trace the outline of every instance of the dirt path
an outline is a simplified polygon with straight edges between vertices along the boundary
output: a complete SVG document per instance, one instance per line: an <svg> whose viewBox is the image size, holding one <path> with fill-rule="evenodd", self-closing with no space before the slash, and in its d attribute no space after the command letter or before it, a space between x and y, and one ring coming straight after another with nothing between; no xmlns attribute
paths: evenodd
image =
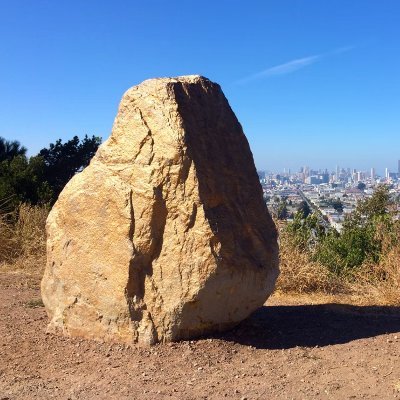
<svg viewBox="0 0 400 400"><path fill-rule="evenodd" d="M282 298L272 299L271 305L264 307L233 331L218 337L169 345L159 345L149 349L127 348L123 346L61 337L45 334L47 317L41 305L37 279L21 275L0 274L0 399L224 399L400 399L400 309L380 307L359 307L335 304L311 305L284 305Z"/></svg>

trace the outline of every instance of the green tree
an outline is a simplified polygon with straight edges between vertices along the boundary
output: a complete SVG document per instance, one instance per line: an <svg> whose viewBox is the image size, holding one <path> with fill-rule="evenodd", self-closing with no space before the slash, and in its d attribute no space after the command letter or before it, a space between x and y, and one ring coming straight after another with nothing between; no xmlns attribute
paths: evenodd
<svg viewBox="0 0 400 400"><path fill-rule="evenodd" d="M17 156L25 156L27 151L26 147L21 146L19 142L17 141L8 141L1 137L0 138L0 162L6 161L10 161Z"/></svg>
<svg viewBox="0 0 400 400"><path fill-rule="evenodd" d="M20 202L28 202L33 204L49 202L51 196L51 192L47 183L43 180L44 164L43 160L39 157L33 157L29 159L24 155L18 155L10 160L3 160L0 164L0 201L7 205L7 209L14 209Z"/></svg>
<svg viewBox="0 0 400 400"><path fill-rule="evenodd" d="M395 232L394 225L399 223L393 218L393 212L391 210L393 205L388 188L384 186L380 186L376 190L371 198L361 201L358 205L353 213L345 219L341 233L331 231L320 243L313 257L329 268L332 272L341 273L353 268L361 266L366 261L370 261L373 263L377 263L382 255L383 241L395 244L397 239Z"/></svg>
<svg viewBox="0 0 400 400"><path fill-rule="evenodd" d="M45 148L40 151L39 156L43 159L45 167L44 170L44 178L53 192L52 201L55 201L67 182L77 173L87 166L97 150L101 142L101 138L94 136L90 138L86 135L81 141L76 135L70 140L64 143L59 139L54 144L50 144L49 148Z"/></svg>
<svg viewBox="0 0 400 400"><path fill-rule="evenodd" d="M343 205L342 201L338 198L334 199L331 199L329 202L329 203L338 213L342 213L343 211Z"/></svg>
<svg viewBox="0 0 400 400"><path fill-rule="evenodd" d="M288 218L288 214L287 205L285 201L284 201L282 202L281 202L278 208L277 214L277 218L281 220L285 220Z"/></svg>
<svg viewBox="0 0 400 400"><path fill-rule="evenodd" d="M297 209L298 213L301 213L303 219L307 218L310 215L311 211L311 210L307 202L303 200L299 205Z"/></svg>
<svg viewBox="0 0 400 400"><path fill-rule="evenodd" d="M390 211L394 204L389 192L389 187L385 185L381 185L376 188L373 194L373 196L362 201L358 204L354 217L360 218L363 217L369 220L379 217L385 216L389 215Z"/></svg>
<svg viewBox="0 0 400 400"><path fill-rule="evenodd" d="M357 188L362 191L364 191L366 187L366 184L362 182L358 182Z"/></svg>
<svg viewBox="0 0 400 400"><path fill-rule="evenodd" d="M7 209L12 209L22 202L28 202L32 204L43 203L53 203L65 185L72 176L87 166L99 146L101 139L94 136L89 139L86 135L81 142L76 135L74 138L65 143L60 140L46 148L41 150L38 156L27 158L26 153L26 148L22 147L16 140L10 142L0 138L0 204L7 204Z"/></svg>
<svg viewBox="0 0 400 400"><path fill-rule="evenodd" d="M327 236L319 244L313 256L314 259L320 262L327 267L332 272L339 274L344 272L352 268L360 266L369 255L372 261L377 261L376 257L371 257L377 254L377 249L373 241L374 235L374 231L369 227L356 227L358 228L345 229L339 234L334 230L330 230Z"/></svg>
<svg viewBox="0 0 400 400"><path fill-rule="evenodd" d="M373 265L378 263L384 251L388 251L398 243L399 237L400 221L398 220L399 206L391 195L387 186L380 186L375 191L372 197L359 202L354 212L346 217L340 233L333 229L326 229L320 223L317 213L310 214L305 220L301 211L297 213L293 221L286 226L283 233L292 245L307 253L311 260L317 261L324 265L332 272L338 274L343 274L352 269L359 267L365 262L369 262Z"/></svg>
<svg viewBox="0 0 400 400"><path fill-rule="evenodd" d="M313 214L309 214L305 219L302 212L298 211L294 216L293 221L287 224L284 233L291 244L299 249L310 253L311 254L316 245L320 242L325 235L325 230L318 220L317 216Z"/></svg>

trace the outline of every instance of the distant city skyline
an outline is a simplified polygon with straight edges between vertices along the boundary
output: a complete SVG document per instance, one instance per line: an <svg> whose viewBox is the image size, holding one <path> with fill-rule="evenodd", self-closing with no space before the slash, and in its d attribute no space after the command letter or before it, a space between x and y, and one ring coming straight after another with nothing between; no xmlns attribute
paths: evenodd
<svg viewBox="0 0 400 400"><path fill-rule="evenodd" d="M392 168L388 166L380 167L371 166L364 168L359 168L355 166L335 165L331 167L325 166L317 167L308 163L298 166L274 168L259 168L256 162L256 166L258 171L266 171L277 174L286 172L287 174L290 169L290 173L296 173L300 171L303 167L307 166L310 170L317 171L323 171L327 170L330 174L331 173L335 172L337 167L347 170L347 169L354 170L365 173L368 175L371 175L373 169L374 170L374 174L378 176L385 177L386 169L391 173L395 173L400 174L400 158L394 162L388 163L388 165L392 165Z"/></svg>

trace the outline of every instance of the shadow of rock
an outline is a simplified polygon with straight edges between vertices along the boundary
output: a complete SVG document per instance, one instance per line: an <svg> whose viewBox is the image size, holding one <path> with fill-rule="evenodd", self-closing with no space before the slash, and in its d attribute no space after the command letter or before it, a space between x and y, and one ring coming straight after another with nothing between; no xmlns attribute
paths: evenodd
<svg viewBox="0 0 400 400"><path fill-rule="evenodd" d="M230 332L218 336L218 338L262 349L287 349L295 347L321 347L331 345L347 343L359 339L373 337L383 334L400 332L400 307L358 306L338 304L324 304L318 305L263 306Z"/></svg>

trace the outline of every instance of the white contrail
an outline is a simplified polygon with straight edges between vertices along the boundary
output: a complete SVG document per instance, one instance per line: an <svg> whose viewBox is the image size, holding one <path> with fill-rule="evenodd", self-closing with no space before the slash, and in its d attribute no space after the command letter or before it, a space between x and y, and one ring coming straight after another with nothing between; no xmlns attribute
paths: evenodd
<svg viewBox="0 0 400 400"><path fill-rule="evenodd" d="M345 47L339 48L329 52L310 56L292 60L288 62L271 67L257 73L250 75L239 80L234 83L238 84L243 84L252 81L271 76L288 74L315 63L326 57L343 53L349 51L355 47L352 46Z"/></svg>

